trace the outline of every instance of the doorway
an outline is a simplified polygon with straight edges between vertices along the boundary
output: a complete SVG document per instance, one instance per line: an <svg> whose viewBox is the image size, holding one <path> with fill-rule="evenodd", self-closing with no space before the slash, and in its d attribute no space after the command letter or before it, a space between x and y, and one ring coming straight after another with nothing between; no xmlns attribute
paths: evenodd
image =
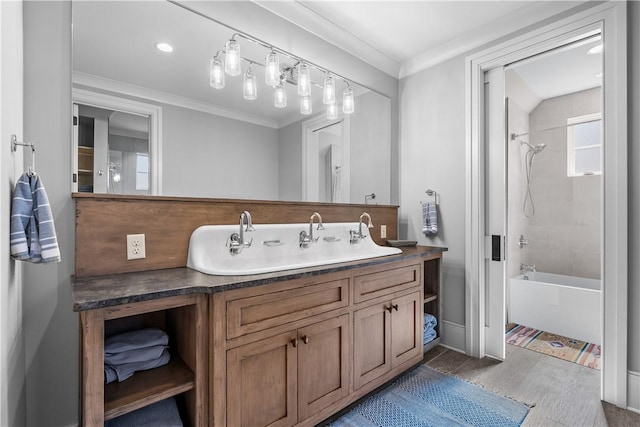
<svg viewBox="0 0 640 427"><path fill-rule="evenodd" d="M467 61L468 78L467 95L467 183L467 278L466 309L467 317L467 352L477 357L492 356L500 358L505 354L494 355L487 351L494 331L500 330L499 335L504 342L504 325L490 317L496 305L504 312L505 302L504 274L502 283L486 280L493 270L506 272L505 248L507 243L506 214L506 203L499 207L506 220L493 228L488 222L496 216L485 211L489 200L484 184L489 172L485 151L489 144L483 118L491 103L486 104L484 75L489 70L503 70L508 65L581 39L588 33L601 34L606 54L603 63L603 89L605 93L603 107L603 166L602 185L603 203L602 267L603 289L603 345L608 350L603 360L602 399L625 408L627 397L626 335L627 331L627 236L626 92L626 9L624 5L602 4L573 15L469 57ZM501 151L506 153L506 104L497 102L497 113L493 129L499 128L502 119ZM497 92L504 89L504 80L495 86ZM496 296L502 299L502 304L495 303ZM496 258L492 252L495 247L499 252ZM501 193L506 194L506 184Z"/></svg>
<svg viewBox="0 0 640 427"><path fill-rule="evenodd" d="M580 39L554 49L508 65L504 69L506 128L506 156L504 164L491 166L506 170L506 204L507 208L505 300L507 343L571 361L599 370L602 351L602 171L602 34L589 34Z"/></svg>

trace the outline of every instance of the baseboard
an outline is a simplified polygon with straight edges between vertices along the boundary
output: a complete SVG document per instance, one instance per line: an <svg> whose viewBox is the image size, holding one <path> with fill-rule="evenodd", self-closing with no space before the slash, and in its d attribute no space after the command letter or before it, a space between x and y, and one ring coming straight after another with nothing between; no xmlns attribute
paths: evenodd
<svg viewBox="0 0 640 427"><path fill-rule="evenodd" d="M627 386L627 409L633 412L640 413L640 372L632 371L628 371Z"/></svg>
<svg viewBox="0 0 640 427"><path fill-rule="evenodd" d="M457 324L452 322L445 321L441 321L441 325L442 339L441 345L451 349L456 350L460 352L465 353L466 341L466 329L464 325Z"/></svg>

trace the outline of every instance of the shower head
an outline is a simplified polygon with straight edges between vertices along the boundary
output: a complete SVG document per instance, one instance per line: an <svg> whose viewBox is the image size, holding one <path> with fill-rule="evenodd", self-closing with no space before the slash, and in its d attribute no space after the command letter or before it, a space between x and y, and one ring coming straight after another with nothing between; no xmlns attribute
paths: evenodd
<svg viewBox="0 0 640 427"><path fill-rule="evenodd" d="M546 146L546 144L544 143L540 143L535 146L533 146L530 144L522 140L520 141L521 145L525 145L529 147L529 152L534 152L532 153L537 154L541 152Z"/></svg>

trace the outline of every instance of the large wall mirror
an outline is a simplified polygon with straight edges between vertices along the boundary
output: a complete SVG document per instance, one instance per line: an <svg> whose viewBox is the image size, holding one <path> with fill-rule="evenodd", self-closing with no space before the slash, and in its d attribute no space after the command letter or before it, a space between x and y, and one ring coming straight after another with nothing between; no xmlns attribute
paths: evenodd
<svg viewBox="0 0 640 427"><path fill-rule="evenodd" d="M264 83L264 62L267 49L238 37L242 57L257 62L251 66L257 80L257 100L246 100L243 96L243 78L249 62L243 60L241 76L226 76L223 90L210 87L209 62L233 35L234 31L211 19L166 1L72 1L73 38L73 98L81 130L75 129L74 166L78 191L109 193L270 200L390 204L391 107L389 98L349 81L355 95L355 113L346 115L339 110L337 118L327 120L322 98L323 73L311 68L312 92L312 114L301 115L295 75L288 72L294 61L281 54L280 66L286 79L287 107L274 107L273 88ZM173 52L163 52L155 47L160 42L170 43ZM341 94L347 83L337 78L336 93ZM250 35L268 42L269 34L254 34ZM93 132L94 138L89 142L86 132Z"/></svg>

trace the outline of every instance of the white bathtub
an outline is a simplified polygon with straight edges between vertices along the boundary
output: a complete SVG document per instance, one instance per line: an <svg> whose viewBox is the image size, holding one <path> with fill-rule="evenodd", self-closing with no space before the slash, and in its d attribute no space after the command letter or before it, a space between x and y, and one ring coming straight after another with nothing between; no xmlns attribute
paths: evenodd
<svg viewBox="0 0 640 427"><path fill-rule="evenodd" d="M510 278L508 321L541 330L601 345L601 281L598 280L538 272L534 272Z"/></svg>

